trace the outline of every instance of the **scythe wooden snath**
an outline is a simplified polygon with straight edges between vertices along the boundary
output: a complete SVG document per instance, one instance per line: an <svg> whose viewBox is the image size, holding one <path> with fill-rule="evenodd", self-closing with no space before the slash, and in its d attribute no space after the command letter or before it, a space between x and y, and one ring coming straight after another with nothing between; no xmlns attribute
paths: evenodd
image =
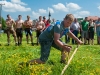
<svg viewBox="0 0 100 75"><path fill-rule="evenodd" d="M79 44L75 49L72 55L68 60L68 62L63 69L61 73L61 75L63 75L65 71L68 67L71 61L77 50L79 46ZM68 57L69 57L69 56L68 55Z"/></svg>

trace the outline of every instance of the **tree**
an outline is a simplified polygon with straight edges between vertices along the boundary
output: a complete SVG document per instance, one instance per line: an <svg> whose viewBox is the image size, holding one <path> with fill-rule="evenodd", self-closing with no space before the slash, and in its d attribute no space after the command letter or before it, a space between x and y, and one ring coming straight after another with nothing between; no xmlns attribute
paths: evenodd
<svg viewBox="0 0 100 75"><path fill-rule="evenodd" d="M2 29L4 30L6 27L6 20L5 22L4 18L2 18Z"/></svg>

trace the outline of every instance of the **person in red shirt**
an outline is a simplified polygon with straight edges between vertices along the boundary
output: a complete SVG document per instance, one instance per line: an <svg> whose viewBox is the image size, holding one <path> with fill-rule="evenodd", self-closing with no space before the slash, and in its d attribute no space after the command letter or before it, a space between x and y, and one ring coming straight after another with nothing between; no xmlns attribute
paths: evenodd
<svg viewBox="0 0 100 75"><path fill-rule="evenodd" d="M46 24L47 21L45 16L43 16L43 22Z"/></svg>
<svg viewBox="0 0 100 75"><path fill-rule="evenodd" d="M49 25L50 27L50 20L48 19L45 25L45 30Z"/></svg>

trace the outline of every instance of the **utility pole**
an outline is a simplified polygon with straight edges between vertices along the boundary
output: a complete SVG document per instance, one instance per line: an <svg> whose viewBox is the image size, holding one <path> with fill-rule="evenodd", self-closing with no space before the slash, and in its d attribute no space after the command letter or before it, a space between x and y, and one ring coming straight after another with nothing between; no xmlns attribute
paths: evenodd
<svg viewBox="0 0 100 75"><path fill-rule="evenodd" d="M0 3L0 24L2 24L2 13L1 15L2 9L2 5L6 5L4 3ZM2 0L2 1L3 1L4 0Z"/></svg>
<svg viewBox="0 0 100 75"><path fill-rule="evenodd" d="M1 13L2 9L2 5L6 5L2 3L0 3L0 31L2 28L2 18ZM1 43L0 45L1 47ZM0 1L1 1L2 0L0 0Z"/></svg>

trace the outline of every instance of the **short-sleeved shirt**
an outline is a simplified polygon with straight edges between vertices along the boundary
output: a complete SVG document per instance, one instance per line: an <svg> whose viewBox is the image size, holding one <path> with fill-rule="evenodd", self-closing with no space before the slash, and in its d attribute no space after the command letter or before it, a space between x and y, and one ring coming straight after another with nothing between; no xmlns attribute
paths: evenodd
<svg viewBox="0 0 100 75"><path fill-rule="evenodd" d="M83 21L82 23L81 21L82 29L83 31L87 31L88 29L89 22L85 21Z"/></svg>
<svg viewBox="0 0 100 75"><path fill-rule="evenodd" d="M53 40L54 36L54 32L60 34L60 38L64 35L65 35L69 32L69 28L64 28L64 25L63 20L61 24L57 24L53 26L51 25L45 30L40 34L39 39L46 40Z"/></svg>
<svg viewBox="0 0 100 75"><path fill-rule="evenodd" d="M70 27L72 30L79 30L80 26L78 22L75 23L74 21Z"/></svg>
<svg viewBox="0 0 100 75"><path fill-rule="evenodd" d="M100 26L98 26L97 28L96 26L96 31L100 31ZM95 25L96 23L96 25L100 24L100 21L96 21Z"/></svg>

